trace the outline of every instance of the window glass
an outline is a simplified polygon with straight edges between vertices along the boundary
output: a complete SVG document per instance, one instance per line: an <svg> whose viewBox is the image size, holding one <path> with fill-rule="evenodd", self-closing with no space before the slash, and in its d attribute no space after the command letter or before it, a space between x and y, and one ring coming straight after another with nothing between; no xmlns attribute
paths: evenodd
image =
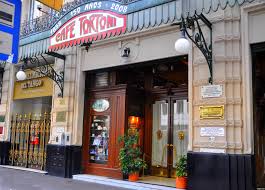
<svg viewBox="0 0 265 190"><path fill-rule="evenodd" d="M100 115L98 116L92 116L92 121L90 131L90 140L89 155L90 161L91 163L106 164L108 160L108 150L109 136L110 120L110 116L106 115Z"/></svg>

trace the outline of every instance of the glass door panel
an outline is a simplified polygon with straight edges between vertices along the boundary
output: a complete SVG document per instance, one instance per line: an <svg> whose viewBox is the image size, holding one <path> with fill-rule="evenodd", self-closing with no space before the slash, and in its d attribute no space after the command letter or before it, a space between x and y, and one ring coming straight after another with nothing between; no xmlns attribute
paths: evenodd
<svg viewBox="0 0 265 190"><path fill-rule="evenodd" d="M165 101L157 101L153 106L153 117L152 146L152 166L158 167L162 167L166 168L167 166L167 153L168 137L169 123L168 121L169 115L168 103Z"/></svg>
<svg viewBox="0 0 265 190"><path fill-rule="evenodd" d="M110 117L107 115L99 115L97 116L92 116L92 122L90 130L90 142L89 153L90 163L105 164L107 163L108 159L108 143L109 139L110 121Z"/></svg>
<svg viewBox="0 0 265 190"><path fill-rule="evenodd" d="M173 104L173 167L175 168L177 160L178 160L179 156L184 155L186 155L187 151L188 141L188 121L189 123L188 114L188 101L186 100L175 100Z"/></svg>

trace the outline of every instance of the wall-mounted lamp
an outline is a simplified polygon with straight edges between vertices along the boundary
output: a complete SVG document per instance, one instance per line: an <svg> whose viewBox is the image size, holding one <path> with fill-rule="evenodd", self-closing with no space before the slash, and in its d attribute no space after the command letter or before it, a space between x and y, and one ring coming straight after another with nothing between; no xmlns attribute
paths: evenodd
<svg viewBox="0 0 265 190"><path fill-rule="evenodd" d="M88 51L91 46L92 42L86 42L88 43L84 43L80 46L85 47L85 49L88 53Z"/></svg>
<svg viewBox="0 0 265 190"><path fill-rule="evenodd" d="M27 76L26 77L26 73L23 71L23 67L27 69L30 69L44 76L48 77L54 81L58 86L59 87L61 92L57 95L60 97L63 97L64 83L64 78L65 62L64 64L63 71L59 72L56 72L53 67L52 64L54 63L49 63L47 59L41 54L40 56L43 60L44 62L42 63L39 58L40 57L35 56L35 57L26 58L24 59L24 63L16 74L16 78L20 81L25 80ZM64 61L66 60L65 56L54 52L49 52L48 55L55 57Z"/></svg>
<svg viewBox="0 0 265 190"><path fill-rule="evenodd" d="M185 30L183 29L181 29L181 35L179 39L175 42L175 50L181 54L187 54L189 53L190 45L190 44L185 35Z"/></svg>
<svg viewBox="0 0 265 190"><path fill-rule="evenodd" d="M130 50L131 52L130 48L126 47L123 49L123 52L122 57L128 58L130 54Z"/></svg>
<svg viewBox="0 0 265 190"><path fill-rule="evenodd" d="M26 79L27 78L26 74L23 70L22 66L21 66L19 71L16 73L16 77L18 81L22 81Z"/></svg>
<svg viewBox="0 0 265 190"><path fill-rule="evenodd" d="M197 46L204 56L207 62L210 74L209 81L210 84L214 83L213 82L213 72L212 65L213 61L212 50L212 23L202 14L198 15L196 13L193 17L183 18L182 17L181 28L181 38L176 41L175 46L176 51L182 54L188 54L191 45L190 44L185 35ZM201 21L208 27L209 31L209 38L208 43L201 28L201 26L199 20ZM191 31L191 33L188 32Z"/></svg>
<svg viewBox="0 0 265 190"><path fill-rule="evenodd" d="M136 116L129 116L128 121L129 128L132 128L137 129L141 127L142 123L142 119L140 117Z"/></svg>

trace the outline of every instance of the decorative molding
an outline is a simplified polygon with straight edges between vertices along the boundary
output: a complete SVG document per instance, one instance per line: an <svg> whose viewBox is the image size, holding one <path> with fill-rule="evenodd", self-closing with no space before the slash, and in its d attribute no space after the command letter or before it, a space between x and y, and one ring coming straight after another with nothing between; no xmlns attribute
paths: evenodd
<svg viewBox="0 0 265 190"><path fill-rule="evenodd" d="M193 126L196 127L214 126L230 127L241 128L243 127L243 121L241 120L193 120Z"/></svg>
<svg viewBox="0 0 265 190"><path fill-rule="evenodd" d="M212 105L222 104L227 105L241 105L242 103L242 98L208 98L206 99L194 100L194 102L193 106Z"/></svg>
<svg viewBox="0 0 265 190"><path fill-rule="evenodd" d="M241 63L241 57L239 56L232 56L234 57L224 56L217 55L213 56L214 58L214 64L219 63L232 63L236 62ZM207 64L204 57L202 56L198 56L194 59L193 66L197 66Z"/></svg>
<svg viewBox="0 0 265 190"><path fill-rule="evenodd" d="M219 84L234 83L240 83L242 82L241 77L237 76L239 77L233 76L235 77L228 77L225 79L218 78L214 78L213 82L215 83L213 84ZM208 85L209 84L207 78L204 79L196 80L193 81L193 86L195 87L199 87L204 85Z"/></svg>
<svg viewBox="0 0 265 190"><path fill-rule="evenodd" d="M218 148L229 149L242 150L243 148L243 144L239 142L233 142L235 143L229 142L211 142L205 141L197 142L199 141L195 142L197 141L194 142L194 147L197 148Z"/></svg>
<svg viewBox="0 0 265 190"><path fill-rule="evenodd" d="M214 39L214 43L218 43L228 41L238 41L240 43L241 38L240 34L235 35L231 34L226 34L224 35L220 35L215 37Z"/></svg>

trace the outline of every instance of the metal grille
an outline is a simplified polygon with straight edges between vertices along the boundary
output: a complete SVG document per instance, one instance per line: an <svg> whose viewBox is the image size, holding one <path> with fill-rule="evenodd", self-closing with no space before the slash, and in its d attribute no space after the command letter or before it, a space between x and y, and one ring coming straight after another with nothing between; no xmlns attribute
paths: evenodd
<svg viewBox="0 0 265 190"><path fill-rule="evenodd" d="M34 169L45 170L46 162L46 152L50 134L50 115L46 113L42 115L34 115L29 114L23 115L17 115L13 118L11 128L11 145L10 156L9 160L11 165L25 167L33 168Z"/></svg>

